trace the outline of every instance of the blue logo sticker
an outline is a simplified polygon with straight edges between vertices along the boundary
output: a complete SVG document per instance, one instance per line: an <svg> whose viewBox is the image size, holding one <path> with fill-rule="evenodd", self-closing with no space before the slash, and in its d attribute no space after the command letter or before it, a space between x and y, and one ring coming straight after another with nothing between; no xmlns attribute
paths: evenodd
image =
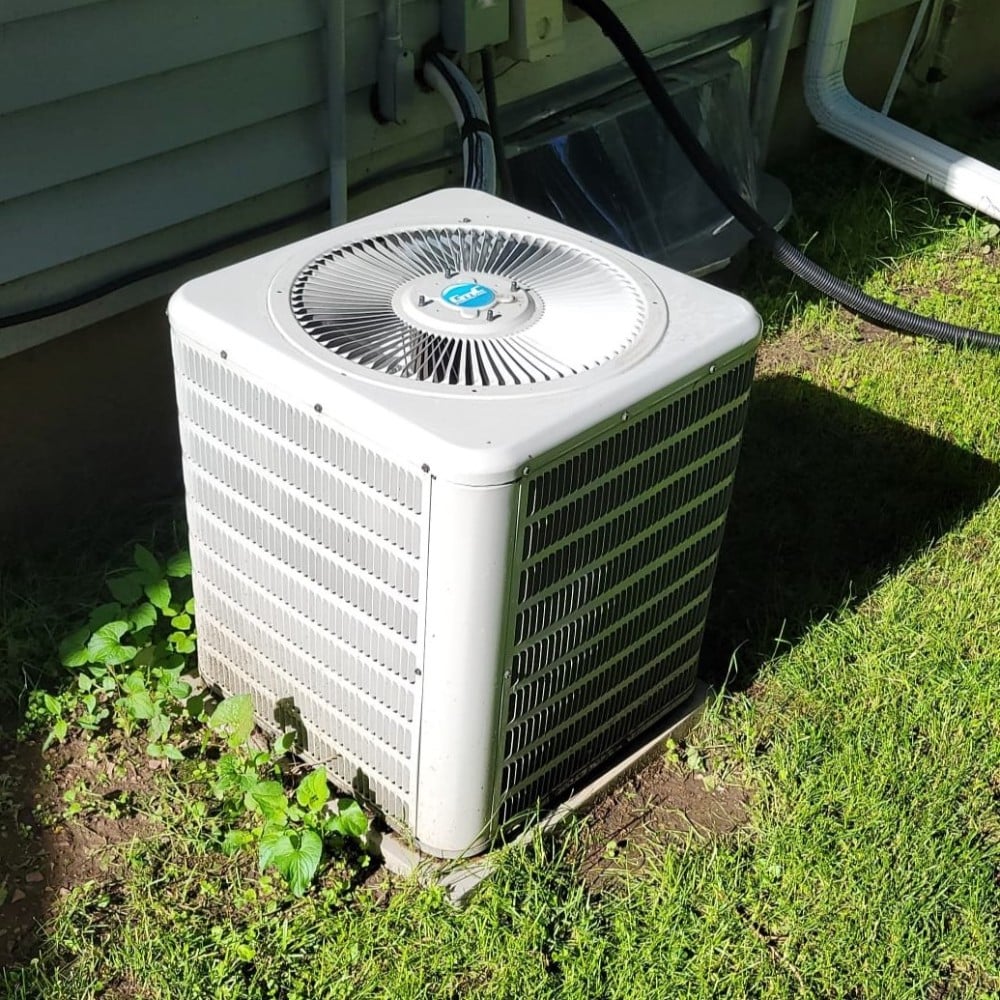
<svg viewBox="0 0 1000 1000"><path fill-rule="evenodd" d="M446 287L441 293L441 298L444 303L456 308L482 309L493 305L496 300L496 294L492 289L482 284L471 282L463 282Z"/></svg>

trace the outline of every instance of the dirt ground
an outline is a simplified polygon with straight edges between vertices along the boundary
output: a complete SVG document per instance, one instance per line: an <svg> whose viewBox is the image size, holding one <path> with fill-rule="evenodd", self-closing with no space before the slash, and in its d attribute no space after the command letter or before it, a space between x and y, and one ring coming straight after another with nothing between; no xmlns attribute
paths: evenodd
<svg viewBox="0 0 1000 1000"><path fill-rule="evenodd" d="M94 744L78 737L42 753L39 740L17 742L9 738L0 744L0 965L16 964L30 958L38 945L38 924L52 914L56 901L92 878L113 884L121 846L150 833L155 824L137 810L139 798L153 778L152 762L139 747L116 747L111 755L93 753Z"/></svg>
<svg viewBox="0 0 1000 1000"><path fill-rule="evenodd" d="M758 375L777 373L800 373L813 370L826 358L843 353L844 337L823 332L805 336L785 336L761 343L758 353L756 370ZM853 339L857 344L868 344L888 340L907 343L907 338L875 326L865 321L859 321Z"/></svg>
<svg viewBox="0 0 1000 1000"><path fill-rule="evenodd" d="M653 858L669 844L682 844L690 838L708 839L729 834L746 822L749 792L736 781L722 781L710 771L694 771L663 756L652 761L595 804L584 820L576 860L587 883L596 888L626 867L633 872L641 869L648 859Z"/></svg>
<svg viewBox="0 0 1000 1000"><path fill-rule="evenodd" d="M157 822L142 811L142 802L153 791L160 762L149 759L139 745L117 744L105 746L77 737L42 754L40 740L0 742L0 968L31 960L40 943L40 927L72 889L95 879L113 896L126 845L155 833ZM634 870L672 841L727 835L745 821L748 792L737 784L720 782L708 771L695 771L662 756L640 769L596 804L582 822L574 859L587 883L597 889L626 865ZM377 869L366 872L364 884L374 887L382 884L385 873Z"/></svg>

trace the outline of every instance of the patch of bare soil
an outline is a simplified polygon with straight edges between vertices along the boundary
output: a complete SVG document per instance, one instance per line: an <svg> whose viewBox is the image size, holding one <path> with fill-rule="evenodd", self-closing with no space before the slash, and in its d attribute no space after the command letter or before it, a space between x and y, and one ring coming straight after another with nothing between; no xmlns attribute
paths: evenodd
<svg viewBox="0 0 1000 1000"><path fill-rule="evenodd" d="M646 765L595 805L584 822L577 858L581 871L589 884L596 886L626 866L633 871L640 869L669 842L683 842L692 836L709 839L730 834L746 822L749 791L734 782L722 783L710 772L695 772L661 757Z"/></svg>
<svg viewBox="0 0 1000 1000"><path fill-rule="evenodd" d="M787 373L796 374L814 370L825 358L845 353L845 336L842 332L835 335L823 330L806 332L786 331L776 339L763 342L758 351L757 371L761 374ZM855 319L849 339L859 345L890 341L901 347L906 347L915 343L915 338L884 329L865 320ZM1000 247L987 243L970 255L982 257L990 266L1000 268ZM944 294L955 294L959 284L945 269L935 278L934 287ZM901 286L898 291L912 296L927 290L916 286ZM840 314L846 319L850 319L849 312L839 307Z"/></svg>
<svg viewBox="0 0 1000 1000"><path fill-rule="evenodd" d="M773 374L777 373L798 374L816 369L822 360L844 353L844 337L823 332L802 333L790 330L774 340L762 342L758 351L757 374ZM890 340L900 345L912 343L910 339L883 329L865 321L858 321L852 337L856 344L868 344Z"/></svg>
<svg viewBox="0 0 1000 1000"><path fill-rule="evenodd" d="M939 981L932 986L928 994L928 1000L956 1000L976 996L995 995L1000 983L997 978L989 975L982 969L968 962L958 959L946 963L942 970Z"/></svg>
<svg viewBox="0 0 1000 1000"><path fill-rule="evenodd" d="M93 753L94 745L78 737L42 754L39 740L0 742L0 966L19 964L34 955L39 943L39 924L51 914L58 899L90 879L113 880L115 865L120 863L116 847L149 833L155 824L136 807L154 778L154 763L134 748L121 747L112 755Z"/></svg>

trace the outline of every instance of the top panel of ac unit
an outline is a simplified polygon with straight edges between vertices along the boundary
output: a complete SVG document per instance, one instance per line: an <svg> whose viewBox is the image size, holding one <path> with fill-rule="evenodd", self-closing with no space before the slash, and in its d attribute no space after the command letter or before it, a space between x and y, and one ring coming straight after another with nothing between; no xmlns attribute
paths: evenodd
<svg viewBox="0 0 1000 1000"><path fill-rule="evenodd" d="M697 378L727 356L742 353L759 335L759 319L748 304L732 295L629 254L491 196L465 189L437 192L191 281L170 300L170 318L176 332L213 353L283 398L324 412L402 459L458 481L474 484L509 481L523 465L647 398Z"/></svg>

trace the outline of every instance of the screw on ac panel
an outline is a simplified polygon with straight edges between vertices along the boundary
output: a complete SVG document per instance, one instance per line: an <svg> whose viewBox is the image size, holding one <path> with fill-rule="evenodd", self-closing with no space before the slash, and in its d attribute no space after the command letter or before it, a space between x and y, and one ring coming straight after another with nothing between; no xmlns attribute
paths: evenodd
<svg viewBox="0 0 1000 1000"><path fill-rule="evenodd" d="M451 267L447 267L445 271L445 275L447 279L452 279L456 277L459 272L455 269Z"/></svg>
<svg viewBox="0 0 1000 1000"><path fill-rule="evenodd" d="M510 284L510 290L515 293L520 291L520 286L518 280L512 280Z"/></svg>
<svg viewBox="0 0 1000 1000"><path fill-rule="evenodd" d="M487 310L486 317L487 322L491 322L499 318L499 314L497 314L492 308Z"/></svg>
<svg viewBox="0 0 1000 1000"><path fill-rule="evenodd" d="M621 414L621 419L622 421L626 421L629 419L629 415L628 411L626 411Z"/></svg>
<svg viewBox="0 0 1000 1000"><path fill-rule="evenodd" d="M322 412L323 408L321 404L317 403L314 407L315 412L320 413Z"/></svg>
<svg viewBox="0 0 1000 1000"><path fill-rule="evenodd" d="M522 468L522 475L528 475L530 471L530 466L526 466Z"/></svg>
<svg viewBox="0 0 1000 1000"><path fill-rule="evenodd" d="M222 360L226 360L228 356L228 355L227 351L223 350L220 352L220 356Z"/></svg>
<svg viewBox="0 0 1000 1000"><path fill-rule="evenodd" d="M418 307L424 307L428 304L430 300L424 295L420 294L417 301Z"/></svg>
<svg viewBox="0 0 1000 1000"><path fill-rule="evenodd" d="M466 224L471 222L471 218L465 217L460 220L462 223L466 223Z"/></svg>
<svg viewBox="0 0 1000 1000"><path fill-rule="evenodd" d="M430 472L430 468L429 464L425 463L423 464L422 464L421 468L424 473L428 473Z"/></svg>
<svg viewBox="0 0 1000 1000"><path fill-rule="evenodd" d="M710 374L714 374L717 370L717 365L714 364L709 366L709 372Z"/></svg>

